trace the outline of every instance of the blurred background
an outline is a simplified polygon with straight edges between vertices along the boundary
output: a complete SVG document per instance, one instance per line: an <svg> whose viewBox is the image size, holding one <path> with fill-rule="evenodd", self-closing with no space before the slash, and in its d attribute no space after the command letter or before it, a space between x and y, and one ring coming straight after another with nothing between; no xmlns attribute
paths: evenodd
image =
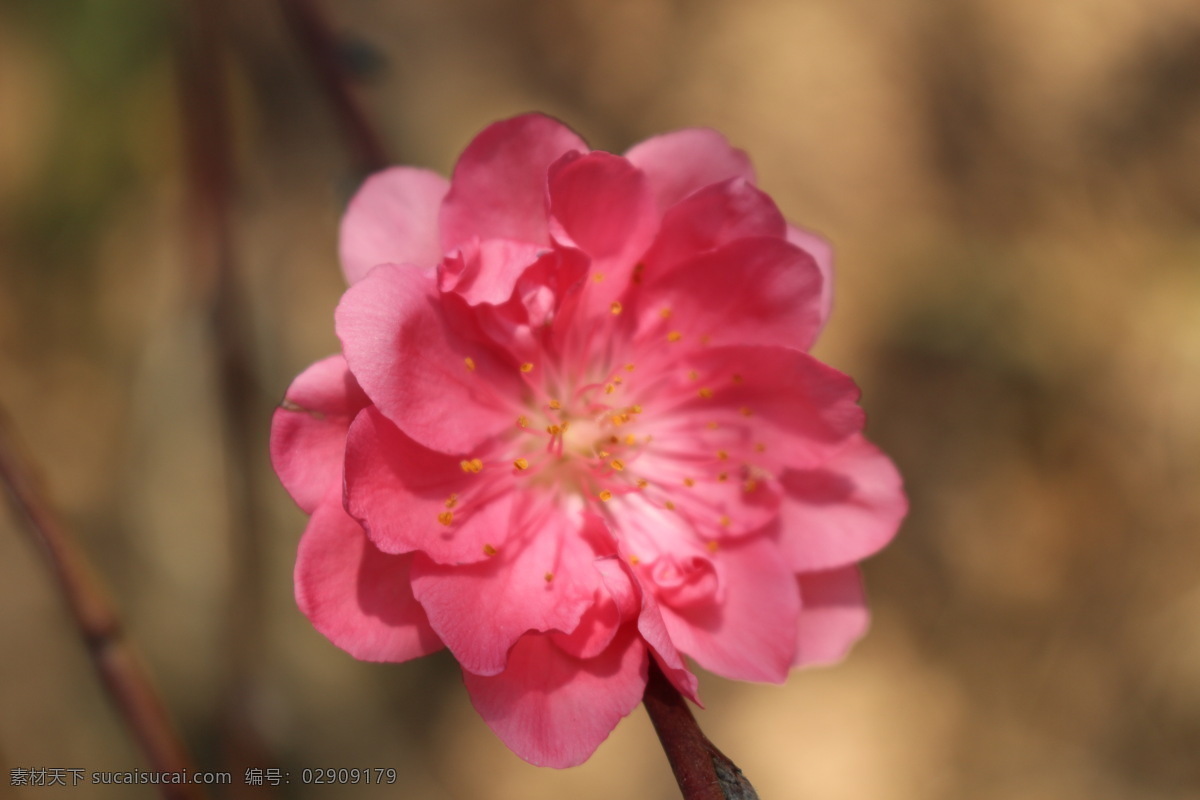
<svg viewBox="0 0 1200 800"><path fill-rule="evenodd" d="M393 161L448 171L470 137L493 120L535 108L561 117L598 148L620 152L645 137L684 126L715 126L753 157L763 186L791 219L828 236L837 248L836 309L817 354L861 381L871 437L894 457L906 479L913 510L895 544L865 565L875 627L842 666L794 674L785 687L739 685L705 675L702 727L751 777L764 800L1194 800L1200 792L1200 7L1192 0L1081 0L1069 4L1002 0L345 0L323 4L362 103ZM184 138L212 121L178 90L181 5L147 0L0 0L0 394L61 513L106 581L201 766L213 769L288 769L293 784L251 796L499 800L679 797L644 711L635 711L584 767L561 772L530 767L508 752L472 711L453 662L443 654L401 666L357 663L317 634L293 605L290 568L304 519L271 475L265 448L270 412L297 371L337 349L331 314L344 288L334 252L339 214L361 175L326 99L276 2L227 3L208 75L228 92L232 146L230 283L206 273L201 213L189 208ZM0 532L0 797L151 798L149 788L16 789L7 784L13 766L129 770L145 766L98 682L41 555L5 508ZM303 767L396 767L405 787L303 788L295 778Z"/></svg>

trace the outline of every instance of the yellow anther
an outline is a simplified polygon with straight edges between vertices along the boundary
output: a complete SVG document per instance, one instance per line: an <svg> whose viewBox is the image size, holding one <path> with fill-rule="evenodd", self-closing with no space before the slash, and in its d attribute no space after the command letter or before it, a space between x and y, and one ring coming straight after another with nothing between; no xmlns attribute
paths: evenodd
<svg viewBox="0 0 1200 800"><path fill-rule="evenodd" d="M599 492L598 496L601 501L606 502L612 499L612 492L606 489Z"/></svg>
<svg viewBox="0 0 1200 800"><path fill-rule="evenodd" d="M640 489L645 489L649 484L648 480L644 479L638 479L636 482L637 487Z"/></svg>
<svg viewBox="0 0 1200 800"><path fill-rule="evenodd" d="M618 459L614 459L610 462L610 466L616 471L624 471L625 467L624 463Z"/></svg>
<svg viewBox="0 0 1200 800"><path fill-rule="evenodd" d="M661 319L669 319L672 315L672 310L668 307L664 307L659 311Z"/></svg>
<svg viewBox="0 0 1200 800"><path fill-rule="evenodd" d="M453 520L453 512L448 510L442 512L437 515L437 521L444 526L449 526Z"/></svg>
<svg viewBox="0 0 1200 800"><path fill-rule="evenodd" d="M616 385L620 385L623 384L623 378L619 376L617 376L613 378L612 383Z"/></svg>
<svg viewBox="0 0 1200 800"><path fill-rule="evenodd" d="M517 418L516 423L518 427L525 428L529 426L529 420L526 416L522 415Z"/></svg>
<svg viewBox="0 0 1200 800"><path fill-rule="evenodd" d="M693 381L698 379L699 376L697 370L691 370L688 374L688 378Z"/></svg>
<svg viewBox="0 0 1200 800"><path fill-rule="evenodd" d="M612 394L616 388L614 384L611 383L606 385L604 390L606 394Z"/></svg>
<svg viewBox="0 0 1200 800"><path fill-rule="evenodd" d="M553 436L558 435L562 432L562 427L557 424L552 424L546 427L546 431Z"/></svg>
<svg viewBox="0 0 1200 800"><path fill-rule="evenodd" d="M748 479L743 483L743 488L745 492L750 493L755 491L758 485L757 481L753 479Z"/></svg>
<svg viewBox="0 0 1200 800"><path fill-rule="evenodd" d="M699 390L698 394L701 398L708 399L713 396L713 392L711 388L704 387Z"/></svg>
<svg viewBox="0 0 1200 800"><path fill-rule="evenodd" d="M482 550L485 556L491 557L496 555L498 551L495 547L490 544L485 543Z"/></svg>
<svg viewBox="0 0 1200 800"><path fill-rule="evenodd" d="M594 273L592 276L592 280L596 283L600 283L604 281L606 277L604 273Z"/></svg>
<svg viewBox="0 0 1200 800"><path fill-rule="evenodd" d="M724 472L718 473L717 480L720 482L726 482L728 479L728 473Z"/></svg>
<svg viewBox="0 0 1200 800"><path fill-rule="evenodd" d="M622 313L623 308L622 304L618 301L613 301L610 306L610 310L613 315L618 315Z"/></svg>
<svg viewBox="0 0 1200 800"><path fill-rule="evenodd" d="M633 434L627 434L624 440L626 444L631 446L636 444L637 440L636 436Z"/></svg>
<svg viewBox="0 0 1200 800"><path fill-rule="evenodd" d="M546 572L544 575L545 582L549 583L554 580L554 574L550 572Z"/></svg>
<svg viewBox="0 0 1200 800"><path fill-rule="evenodd" d="M570 423L568 419L568 421L564 421L561 425L561 431L566 432L569 428Z"/></svg>
<svg viewBox="0 0 1200 800"><path fill-rule="evenodd" d="M683 484L687 487L693 487L695 483L694 479L690 478L691 477L687 477L683 479Z"/></svg>
<svg viewBox="0 0 1200 800"><path fill-rule="evenodd" d="M639 557L635 555L629 555L629 561L632 565L636 565L640 563Z"/></svg>
<svg viewBox="0 0 1200 800"><path fill-rule="evenodd" d="M460 466L464 472L473 473L479 473L483 467L483 463L480 459L477 458L473 459L460 461Z"/></svg>
<svg viewBox="0 0 1200 800"><path fill-rule="evenodd" d="M529 463L527 459L523 458L517 458L513 463L515 468L519 470L525 470L529 468Z"/></svg>
<svg viewBox="0 0 1200 800"><path fill-rule="evenodd" d="M669 342L679 342L682 338L682 332L675 330L677 331L672 331L668 334L667 338Z"/></svg>
<svg viewBox="0 0 1200 800"><path fill-rule="evenodd" d="M464 362L468 370L472 371L476 371L476 366L475 361L469 356L464 359Z"/></svg>
<svg viewBox="0 0 1200 800"><path fill-rule="evenodd" d="M706 547L710 553L714 553L718 551L719 547L719 542L716 540L710 540L706 543Z"/></svg>
<svg viewBox="0 0 1200 800"><path fill-rule="evenodd" d="M729 516L725 515L720 518L719 522L722 527L729 527L731 523L731 520Z"/></svg>
<svg viewBox="0 0 1200 800"><path fill-rule="evenodd" d="M633 414L640 414L643 410L642 406L635 404L629 408L629 412Z"/></svg>
<svg viewBox="0 0 1200 800"><path fill-rule="evenodd" d="M664 507L668 510L675 510L676 507L673 501L668 500L664 503Z"/></svg>
<svg viewBox="0 0 1200 800"><path fill-rule="evenodd" d="M743 406L738 410L740 414L747 417L752 416L753 412L749 407Z"/></svg>
<svg viewBox="0 0 1200 800"><path fill-rule="evenodd" d="M557 410L561 409L561 404L559 400L555 399L551 399L548 404L549 409Z"/></svg>
<svg viewBox="0 0 1200 800"><path fill-rule="evenodd" d="M739 374L734 374L731 379L734 384L739 384L743 383L743 377Z"/></svg>
<svg viewBox="0 0 1200 800"><path fill-rule="evenodd" d="M711 421L706 423L706 427L711 430L715 430L719 427L719 423L715 421Z"/></svg>
<svg viewBox="0 0 1200 800"><path fill-rule="evenodd" d="M766 448L766 443L758 442L760 443L756 443L754 447L755 451L760 453L765 452Z"/></svg>
<svg viewBox="0 0 1200 800"><path fill-rule="evenodd" d="M722 450L718 450L716 455L718 459L723 461L728 459L729 455L727 451Z"/></svg>
<svg viewBox="0 0 1200 800"><path fill-rule="evenodd" d="M625 370L629 372L633 372L636 368L635 364L631 363L625 365Z"/></svg>
<svg viewBox="0 0 1200 800"><path fill-rule="evenodd" d="M599 450L597 455L601 458L606 458L610 455L609 451L601 449Z"/></svg>
<svg viewBox="0 0 1200 800"><path fill-rule="evenodd" d="M458 494L452 493L447 499L444 504L446 509L451 509L455 507L457 503L458 499Z"/></svg>
<svg viewBox="0 0 1200 800"><path fill-rule="evenodd" d="M530 362L524 362L520 367L520 371L523 373L529 373L534 369L534 365Z"/></svg>

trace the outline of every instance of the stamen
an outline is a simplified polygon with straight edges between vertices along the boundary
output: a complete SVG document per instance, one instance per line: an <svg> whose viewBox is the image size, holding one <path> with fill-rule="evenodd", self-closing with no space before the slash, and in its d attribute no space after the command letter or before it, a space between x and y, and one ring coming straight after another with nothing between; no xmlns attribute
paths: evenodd
<svg viewBox="0 0 1200 800"><path fill-rule="evenodd" d="M718 459L723 461L728 459L728 452L723 450L718 450L716 455Z"/></svg>
<svg viewBox="0 0 1200 800"><path fill-rule="evenodd" d="M720 482L726 482L728 479L728 472L722 472L718 474L717 479Z"/></svg>
<svg viewBox="0 0 1200 800"><path fill-rule="evenodd" d="M744 416L748 417L753 415L753 411L749 407L743 406L739 409L739 413Z"/></svg>
<svg viewBox="0 0 1200 800"><path fill-rule="evenodd" d="M734 384L739 384L743 383L743 377L739 374L734 374L731 379Z"/></svg>
<svg viewBox="0 0 1200 800"><path fill-rule="evenodd" d="M460 468L465 472L476 474L482 471L483 466L483 462L478 458L467 460L460 461Z"/></svg>
<svg viewBox="0 0 1200 800"><path fill-rule="evenodd" d="M625 370L629 372L633 372L636 368L635 364L631 363L625 365Z"/></svg>
<svg viewBox="0 0 1200 800"><path fill-rule="evenodd" d="M688 378L693 381L698 379L699 376L697 370L691 370L688 374Z"/></svg>
<svg viewBox="0 0 1200 800"><path fill-rule="evenodd" d="M533 364L529 362L524 362L520 367L520 371L523 373L527 373L531 372L534 368Z"/></svg>
<svg viewBox="0 0 1200 800"><path fill-rule="evenodd" d="M706 427L711 430L715 430L719 427L719 423L715 421L711 421L706 423Z"/></svg>
<svg viewBox="0 0 1200 800"><path fill-rule="evenodd" d="M729 516L722 516L719 521L722 527L727 527L731 524L731 520Z"/></svg>
<svg viewBox="0 0 1200 800"><path fill-rule="evenodd" d="M551 399L548 404L548 407L553 410L557 410L561 409L561 402L556 399Z"/></svg>
<svg viewBox="0 0 1200 800"><path fill-rule="evenodd" d="M664 507L668 510L675 510L676 507L673 501L668 500L664 503Z"/></svg>
<svg viewBox="0 0 1200 800"><path fill-rule="evenodd" d="M639 557L635 555L629 555L629 561L632 565L636 565L640 563Z"/></svg>
<svg viewBox="0 0 1200 800"><path fill-rule="evenodd" d="M592 275L592 279L596 284L600 283L604 281L606 277L604 273L595 273Z"/></svg>
<svg viewBox="0 0 1200 800"><path fill-rule="evenodd" d="M444 526L449 526L453 520L453 512L448 510L442 512L437 515L437 521Z"/></svg>
<svg viewBox="0 0 1200 800"><path fill-rule="evenodd" d="M667 338L669 342L679 342L682 338L682 332L675 330L677 331L672 331L668 334Z"/></svg>
<svg viewBox="0 0 1200 800"><path fill-rule="evenodd" d="M766 448L766 444L761 442L754 444L755 451L760 453L765 452Z"/></svg>
<svg viewBox="0 0 1200 800"><path fill-rule="evenodd" d="M672 311L669 307L665 307L660 310L660 317L665 320L672 316Z"/></svg>
<svg viewBox="0 0 1200 800"><path fill-rule="evenodd" d="M527 459L523 458L517 458L513 463L516 469L524 471L528 469L529 463Z"/></svg>
<svg viewBox="0 0 1200 800"><path fill-rule="evenodd" d="M713 396L713 392L711 388L704 387L698 391L698 395L702 398L709 399Z"/></svg>
<svg viewBox="0 0 1200 800"><path fill-rule="evenodd" d="M624 471L625 467L624 463L618 459L614 459L610 462L610 466L616 471Z"/></svg>
<svg viewBox="0 0 1200 800"><path fill-rule="evenodd" d="M498 552L498 550L490 544L485 543L482 550L485 556L491 557L496 555Z"/></svg>
<svg viewBox="0 0 1200 800"><path fill-rule="evenodd" d="M649 484L648 480L644 479L637 479L636 484L639 489L643 489L647 488Z"/></svg>
<svg viewBox="0 0 1200 800"><path fill-rule="evenodd" d="M711 553L715 553L719 548L719 542L716 540L710 540L706 543L706 547Z"/></svg>
<svg viewBox="0 0 1200 800"><path fill-rule="evenodd" d="M556 436L562 433L563 427L557 424L552 424L546 427L546 431L553 436Z"/></svg>
<svg viewBox="0 0 1200 800"><path fill-rule="evenodd" d="M451 493L445 502L445 509L451 509L455 507L457 503L458 497L457 493Z"/></svg>
<svg viewBox="0 0 1200 800"><path fill-rule="evenodd" d="M518 417L516 423L518 427L523 428L527 428L529 424L529 419L523 415Z"/></svg>
<svg viewBox="0 0 1200 800"><path fill-rule="evenodd" d="M687 477L683 479L683 484L687 487L693 487L695 483L694 479L690 478L691 477Z"/></svg>
<svg viewBox="0 0 1200 800"><path fill-rule="evenodd" d="M551 583L554 579L554 574L550 572L546 572L544 576L545 583Z"/></svg>
<svg viewBox="0 0 1200 800"><path fill-rule="evenodd" d="M468 370L472 371L476 371L476 366L475 361L469 356L464 359L464 362Z"/></svg>
<svg viewBox="0 0 1200 800"><path fill-rule="evenodd" d="M637 440L635 434L627 434L624 440L626 444L631 446L636 444Z"/></svg>
<svg viewBox="0 0 1200 800"><path fill-rule="evenodd" d="M612 492L606 489L599 492L598 496L601 501L606 502L612 499Z"/></svg>
<svg viewBox="0 0 1200 800"><path fill-rule="evenodd" d="M622 304L618 301L613 301L610 306L610 310L613 315L618 315L622 313L623 308Z"/></svg>
<svg viewBox="0 0 1200 800"><path fill-rule="evenodd" d="M748 479L744 482L743 486L744 492L751 493L755 491L758 485L757 481L753 479Z"/></svg>

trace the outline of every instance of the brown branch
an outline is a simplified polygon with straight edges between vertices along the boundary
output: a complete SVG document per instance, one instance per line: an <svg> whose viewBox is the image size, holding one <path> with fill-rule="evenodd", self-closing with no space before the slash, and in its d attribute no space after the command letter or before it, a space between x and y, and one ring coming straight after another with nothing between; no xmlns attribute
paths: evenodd
<svg viewBox="0 0 1200 800"><path fill-rule="evenodd" d="M662 672L655 660L651 657L649 675L643 703L651 719L685 800L758 800L757 793L738 767L704 736L683 697Z"/></svg>
<svg viewBox="0 0 1200 800"><path fill-rule="evenodd" d="M195 768L141 657L124 631L110 596L51 508L18 441L6 413L0 408L0 478L10 502L47 561L101 681L153 771L168 772L191 771ZM198 785L161 785L162 796L174 800L198 800L207 796Z"/></svg>
<svg viewBox="0 0 1200 800"><path fill-rule="evenodd" d="M261 532L264 528L257 473L253 468L265 450L261 432L265 415L256 408L259 395L252 354L250 313L238 277L230 216L234 189L233 129L225 81L226 8L221 0L191 0L186 6L178 43L178 80L185 153L188 171L186 184L188 251L199 303L205 310L215 365L229 508L230 567L231 573L227 636L229 661L222 704L223 743L228 766L235 772L269 763L271 757L251 713L254 707L254 676L263 639L262 552ZM256 786L256 794L273 791Z"/></svg>
<svg viewBox="0 0 1200 800"><path fill-rule="evenodd" d="M349 147L361 172L374 172L387 167L390 163L382 141L364 113L351 87L350 77L343 61L339 56L336 39L320 9L310 0L279 0L284 17L328 99L349 143Z"/></svg>

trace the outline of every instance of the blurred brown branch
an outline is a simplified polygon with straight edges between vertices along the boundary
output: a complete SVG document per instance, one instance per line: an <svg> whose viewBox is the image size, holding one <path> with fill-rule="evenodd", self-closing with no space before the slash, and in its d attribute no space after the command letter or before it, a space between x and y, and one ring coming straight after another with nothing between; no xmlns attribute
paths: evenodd
<svg viewBox="0 0 1200 800"><path fill-rule="evenodd" d="M714 745L707 738L700 729L685 700L665 676L651 657L648 682L643 702L664 749L685 800L758 800L757 793L738 767Z"/></svg>
<svg viewBox="0 0 1200 800"><path fill-rule="evenodd" d="M165 772L193 771L193 764L141 657L123 629L110 595L70 536L47 501L28 458L20 446L7 413L0 408L0 477L14 510L46 558L100 678L153 771ZM198 785L161 785L162 796L174 800L198 800L207 796Z"/></svg>
<svg viewBox="0 0 1200 800"><path fill-rule="evenodd" d="M320 9L310 0L280 0L281 10L292 33L326 95L348 141L348 146L362 172L373 172L386 168L390 163L381 139L363 111L351 88L347 69L339 56L335 37Z"/></svg>

